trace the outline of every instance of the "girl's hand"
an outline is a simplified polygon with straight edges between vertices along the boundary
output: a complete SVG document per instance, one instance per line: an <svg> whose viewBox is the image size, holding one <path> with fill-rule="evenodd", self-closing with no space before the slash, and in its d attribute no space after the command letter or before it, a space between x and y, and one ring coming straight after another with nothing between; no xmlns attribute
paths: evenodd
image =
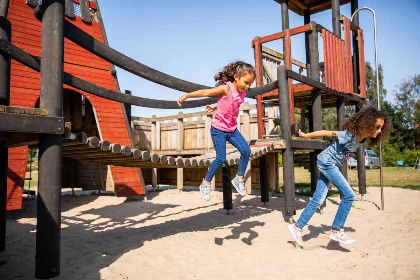
<svg viewBox="0 0 420 280"><path fill-rule="evenodd" d="M217 106L218 105L207 105L206 108L207 113L208 112L212 112L216 110Z"/></svg>
<svg viewBox="0 0 420 280"><path fill-rule="evenodd" d="M182 101L183 102L187 99L187 95L185 94L183 95L177 100L177 103L180 107L182 105Z"/></svg>
<svg viewBox="0 0 420 280"><path fill-rule="evenodd" d="M306 138L307 138L307 137L306 133L303 133L299 128L299 137Z"/></svg>

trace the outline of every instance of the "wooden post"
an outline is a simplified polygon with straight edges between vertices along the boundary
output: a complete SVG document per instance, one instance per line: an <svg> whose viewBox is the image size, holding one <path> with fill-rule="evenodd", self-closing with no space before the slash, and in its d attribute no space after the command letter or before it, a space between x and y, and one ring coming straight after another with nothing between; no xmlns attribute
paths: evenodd
<svg viewBox="0 0 420 280"><path fill-rule="evenodd" d="M62 135L45 135L41 134L39 144L39 184L37 202L36 261L35 274L36 278L52 278L60 275L61 203L62 173ZM48 110L50 116L63 116L63 69L64 47L64 34L63 30L64 18L64 0L43 0L43 6L45 10L42 20L41 55L41 79L40 108Z"/></svg>
<svg viewBox="0 0 420 280"><path fill-rule="evenodd" d="M285 208L285 213L289 218L289 222L293 222L292 216L295 215L295 189L294 168L293 151L291 145L291 140L292 136L291 131L291 127L289 101L289 90L287 73L287 69L285 65L282 65L278 67L277 75L278 73L278 92L280 104L281 126L282 134L285 141L286 147L282 152L283 164L283 178L284 186Z"/></svg>
<svg viewBox="0 0 420 280"><path fill-rule="evenodd" d="M243 108L243 129L242 133L246 141L250 141L250 116L249 103L247 102L245 102Z"/></svg>
<svg viewBox="0 0 420 280"><path fill-rule="evenodd" d="M300 128L302 132L306 133L306 130L305 117L306 119L305 114L305 109L303 108L300 109L301 113Z"/></svg>
<svg viewBox="0 0 420 280"><path fill-rule="evenodd" d="M278 183L277 179L278 167L278 153L269 153L268 156L268 164L269 168L268 171L269 189L272 193L273 192L277 189Z"/></svg>
<svg viewBox="0 0 420 280"><path fill-rule="evenodd" d="M254 52L255 62L256 68L255 66L256 76L256 83L257 87L263 85L263 73L262 62L263 64L262 57L262 45L260 42L259 37L254 38ZM265 114L264 111L264 105L262 102L263 99L261 95L257 95L257 112L258 134L258 138L262 140L264 133L264 121L263 119Z"/></svg>
<svg viewBox="0 0 420 280"><path fill-rule="evenodd" d="M252 179L251 168L252 162L253 161L249 160L245 171L244 178L245 182L245 186L246 194L251 194L252 190Z"/></svg>
<svg viewBox="0 0 420 280"><path fill-rule="evenodd" d="M90 16L89 4L89 0L80 0L80 5L81 17L82 21L89 23L92 21L91 14Z"/></svg>
<svg viewBox="0 0 420 280"><path fill-rule="evenodd" d="M177 149L178 151L182 151L184 147L184 131L183 116L182 112L179 112L178 115L179 117L177 123Z"/></svg>
<svg viewBox="0 0 420 280"><path fill-rule="evenodd" d="M157 140L156 133L156 116L154 115L152 115L151 120L151 150L156 150L156 144Z"/></svg>
<svg viewBox="0 0 420 280"><path fill-rule="evenodd" d="M131 124L131 116L132 118L131 111L131 104L126 104L128 103L124 104L127 117L128 123ZM125 93L129 95L132 95L132 91L129 90L125 90ZM130 126L131 128L131 125Z"/></svg>
<svg viewBox="0 0 420 280"><path fill-rule="evenodd" d="M358 41L357 39L358 35L356 31L355 33L354 31L352 41L353 39L353 59L352 57L353 63L353 85L354 93L360 93L359 86L360 82L359 67L359 54ZM351 13L353 14L358 8L358 0L351 0ZM358 26L359 26L359 15L360 14L356 13L353 18L353 19L352 23Z"/></svg>
<svg viewBox="0 0 420 280"><path fill-rule="evenodd" d="M8 166L8 151L6 139L6 134L0 133L0 252L5 251L6 241L6 217L7 213L6 209L7 199L7 188ZM10 98L10 58L2 53L0 53L0 105L9 106ZM10 41L11 27L10 23L7 19L9 0L0 0L0 39Z"/></svg>
<svg viewBox="0 0 420 280"><path fill-rule="evenodd" d="M156 150L160 150L161 148L161 123L160 121L156 121Z"/></svg>
<svg viewBox="0 0 420 280"><path fill-rule="evenodd" d="M268 166L267 155L262 155L264 156L260 157L260 183L261 201L265 204L270 201L269 200L268 180Z"/></svg>
<svg viewBox="0 0 420 280"><path fill-rule="evenodd" d="M282 0L281 4L282 22L282 31L289 29L289 21L288 4L289 0ZM285 48L283 45L283 55L285 52Z"/></svg>
<svg viewBox="0 0 420 280"><path fill-rule="evenodd" d="M362 199L367 192L366 189L366 182L365 153L365 149L364 144L361 144L357 150L356 153L357 162L358 178L359 193L361 194ZM359 103L356 107L356 112L359 112L363 107L363 103Z"/></svg>
<svg viewBox="0 0 420 280"><path fill-rule="evenodd" d="M158 184L158 180L157 175L158 169L156 168L152 168L152 186L155 191L155 187L156 188Z"/></svg>
<svg viewBox="0 0 420 280"><path fill-rule="evenodd" d="M211 181L211 191L214 191L216 188L216 176L213 176L212 180Z"/></svg>
<svg viewBox="0 0 420 280"><path fill-rule="evenodd" d="M250 141L250 111L249 104L248 102L244 102L242 119L243 119L242 133L246 141ZM247 167L245 171L244 180L245 178L245 186L246 192L247 194L251 194L252 190L252 174L251 170L252 166L252 160L249 160Z"/></svg>
<svg viewBox="0 0 420 280"><path fill-rule="evenodd" d="M309 77L314 80L318 81L320 80L319 65L318 37L318 34L316 30L316 26L314 22L311 22L313 29L309 36L309 52L310 66ZM321 94L320 90L312 90L312 104L310 107L310 131L315 131L322 130L322 115ZM319 151L314 150L314 152L310 154L311 166L310 165L311 175L311 191L312 196L316 188L317 181L319 176L319 171L316 164L316 159Z"/></svg>
<svg viewBox="0 0 420 280"><path fill-rule="evenodd" d="M210 132L212 119L212 115L211 113L207 113L205 117L205 147L206 151L209 151L212 147L212 141Z"/></svg>
<svg viewBox="0 0 420 280"><path fill-rule="evenodd" d="M223 201L224 209L227 210L227 214L229 214L229 210L233 209L232 196L231 176L231 168L227 165L222 167L223 190Z"/></svg>
<svg viewBox="0 0 420 280"><path fill-rule="evenodd" d="M306 59L307 71L309 77L310 67L310 58L309 41L309 32L305 32L305 41ZM309 9L305 9L304 12L304 23L305 25L310 23L310 11Z"/></svg>
<svg viewBox="0 0 420 280"><path fill-rule="evenodd" d="M357 167L358 173L358 178L359 192L363 198L366 193L366 182L365 159L365 148L363 144L357 149L356 153L358 168ZM360 82L359 67L359 51L357 37L357 32L354 32L353 39L353 87L355 93L361 93L358 87ZM351 13L353 14L358 8L358 0L351 0ZM352 24L359 26L359 15L357 12L353 18ZM356 107L356 112L359 112L363 107L363 103L359 103Z"/></svg>
<svg viewBox="0 0 420 280"><path fill-rule="evenodd" d="M276 117L278 117L276 112L278 107L276 106L269 106L268 109L268 118L269 116L268 123L268 129L267 133L271 135L276 134L275 129L275 123L273 118Z"/></svg>
<svg viewBox="0 0 420 280"><path fill-rule="evenodd" d="M184 180L184 176L183 172L184 168L177 168L177 189L181 191L182 189L183 191Z"/></svg>

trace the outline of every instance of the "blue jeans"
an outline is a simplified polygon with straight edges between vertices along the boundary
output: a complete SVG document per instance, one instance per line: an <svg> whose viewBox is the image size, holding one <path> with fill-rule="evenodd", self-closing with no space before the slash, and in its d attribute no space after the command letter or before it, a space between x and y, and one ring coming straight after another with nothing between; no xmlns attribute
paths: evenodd
<svg viewBox="0 0 420 280"><path fill-rule="evenodd" d="M337 187L342 194L343 198L340 204L332 225L333 228L338 229L342 229L349 213L352 205L355 200L355 195L352 188L341 173L336 165L325 165L317 161L317 166L321 173L318 179L316 190L312 200L307 205L301 214L296 224L297 227L302 228L306 225L318 208L319 208L326 198L329 186L332 182Z"/></svg>
<svg viewBox="0 0 420 280"><path fill-rule="evenodd" d="M250 147L240 132L236 129L232 132L225 132L215 128L211 126L211 135L216 152L216 159L212 163L209 168L208 172L205 179L210 182L214 176L219 168L225 163L226 159L226 141L229 141L232 145L236 147L241 154L239 162L238 170L237 175L243 176L247 167L251 151Z"/></svg>

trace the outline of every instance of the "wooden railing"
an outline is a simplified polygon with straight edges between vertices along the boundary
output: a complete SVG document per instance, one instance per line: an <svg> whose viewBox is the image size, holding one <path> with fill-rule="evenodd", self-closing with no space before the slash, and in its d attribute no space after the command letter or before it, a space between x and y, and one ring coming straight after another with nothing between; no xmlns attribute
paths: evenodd
<svg viewBox="0 0 420 280"><path fill-rule="evenodd" d="M156 152L161 151L166 154L200 154L213 149L213 145L210 134L210 128L213 117L213 113L208 113L205 111L185 114L181 112L176 115L161 117L152 116L151 118L139 117L132 117L132 127L134 127L134 140L136 147L141 150L150 150ZM258 138L257 131L257 116L254 112L257 106L246 102L241 106L237 121L239 130L247 141ZM267 120L265 123L267 130L275 130L276 126L270 125Z"/></svg>

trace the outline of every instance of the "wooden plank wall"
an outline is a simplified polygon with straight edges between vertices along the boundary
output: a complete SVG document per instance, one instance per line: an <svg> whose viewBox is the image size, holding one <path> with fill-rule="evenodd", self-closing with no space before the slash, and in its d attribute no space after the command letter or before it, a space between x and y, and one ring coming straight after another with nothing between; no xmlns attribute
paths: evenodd
<svg viewBox="0 0 420 280"><path fill-rule="evenodd" d="M65 38L64 71L83 79L113 90L117 90L115 78L110 74L111 64L83 49L69 40ZM35 56L40 57L41 53L41 22L35 18L33 8L23 0L10 0L8 17L12 25L12 44ZM65 85L64 88L76 91L84 95L93 106L96 120L102 137L124 145L131 146L122 108L120 103L96 97ZM11 64L11 74L10 105L20 107L34 107L39 98L40 86L40 74L13 60ZM144 193L138 168L111 167L112 176L115 183L115 190L118 196L124 196ZM9 149L9 166L13 166L13 172L19 177L25 177L27 147ZM77 16L73 18L65 17L72 23L104 43L103 35L100 23L93 21L86 23ZM16 195L23 186L23 182L9 179L8 192ZM20 203L10 200L11 205L8 209L20 209ZM94 3L90 1L90 8L95 9ZM13 158L19 158L21 161L12 161Z"/></svg>
<svg viewBox="0 0 420 280"><path fill-rule="evenodd" d="M209 135L209 129L205 129L205 112L197 112L196 115L204 114L204 116L200 116L184 119L184 150L192 150L212 148L212 140L209 141L210 146L206 147L206 135ZM163 117L159 125L161 128L154 133L157 133L156 138L160 138L159 148L155 150L166 151L175 151L177 148L176 144L178 127L176 122L177 118L177 115L173 116ZM153 150L152 146L152 141L153 137L152 132L152 124L148 118L136 117L132 117L134 132L134 139L136 148L143 150ZM258 139L258 133L257 114L250 114L250 127L249 131L250 135L250 139ZM239 129L242 134L245 134L244 119L243 114L240 117ZM268 121L265 121L266 131L270 129ZM155 118L158 120L161 118Z"/></svg>

